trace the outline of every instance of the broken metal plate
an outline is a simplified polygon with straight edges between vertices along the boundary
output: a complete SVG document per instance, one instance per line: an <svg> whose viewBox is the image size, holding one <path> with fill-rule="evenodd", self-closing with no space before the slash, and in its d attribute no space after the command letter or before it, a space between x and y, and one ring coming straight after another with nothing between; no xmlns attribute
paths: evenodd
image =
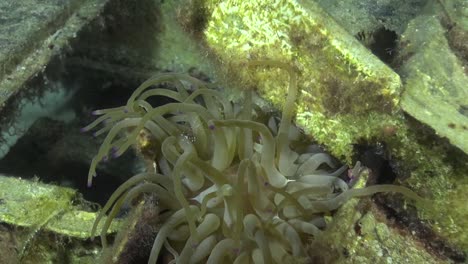
<svg viewBox="0 0 468 264"><path fill-rule="evenodd" d="M12 177L0 176L0 223L6 223L18 227L23 227L36 229L40 229L69 237L85 239L90 238L90 234L92 226L96 218L96 213L81 210L72 204L77 196L77 192L73 189L46 184L35 181L24 180ZM119 221L113 221L109 232L115 232L119 225Z"/></svg>
<svg viewBox="0 0 468 264"><path fill-rule="evenodd" d="M24 84L42 71L53 57L58 55L63 49L68 47L79 31L99 14L103 9L108 0L71 0L63 1L49 0L39 1L27 0L21 1L5 0L0 2L0 109L4 107L7 100L26 86Z"/></svg>
<svg viewBox="0 0 468 264"><path fill-rule="evenodd" d="M406 77L406 88L402 98L402 108L408 113L417 119L433 128L439 136L446 138L456 146L468 154L468 79L466 71L460 61L451 50L448 42L444 34L445 30L436 18L432 16L420 16L409 23L408 27L402 38L408 45L404 51L410 58L401 70Z"/></svg>

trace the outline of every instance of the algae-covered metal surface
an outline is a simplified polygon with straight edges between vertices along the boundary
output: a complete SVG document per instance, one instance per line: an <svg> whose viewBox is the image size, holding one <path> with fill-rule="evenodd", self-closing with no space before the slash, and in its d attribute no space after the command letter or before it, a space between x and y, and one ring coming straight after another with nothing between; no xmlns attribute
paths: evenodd
<svg viewBox="0 0 468 264"><path fill-rule="evenodd" d="M20 263L53 263L54 259L58 259L60 245L58 237L61 236L69 239L78 238L83 239L89 237L89 229L92 223L92 219L85 219L79 216L83 213L72 209L72 200L76 195L76 191L66 188L50 185L43 184L37 181L28 181L10 177L0 176L0 222L4 227L5 223L14 228L12 231L0 230L0 236L13 238L8 247L0 246L0 251L2 255L9 264ZM70 245L70 250L66 253L74 258L78 256L73 252L81 245L77 242L74 246ZM52 232L56 235L57 240L52 240L45 234ZM67 219L65 216L71 213L76 216L72 219ZM92 263L82 261L89 256L79 257L81 263ZM8 248L17 248L14 252L9 251ZM91 254L89 252L84 255ZM85 252L84 247L82 252ZM82 228L75 228L78 226Z"/></svg>
<svg viewBox="0 0 468 264"><path fill-rule="evenodd" d="M427 251L422 243L413 237L420 235L418 230L401 231L379 208L371 201L371 198L364 198L359 200L355 199L349 201L342 206L330 220L323 236L319 238L317 242L313 242L310 250L312 255L319 255L324 263L376 263L380 264L399 263L452 263L447 259L441 258L432 253ZM355 188L364 187L371 171L367 169L363 172L355 185ZM329 254L320 253L321 249ZM413 206L409 204L406 206Z"/></svg>
<svg viewBox="0 0 468 264"><path fill-rule="evenodd" d="M41 229L65 236L85 239L90 237L91 228L96 217L95 213L84 211L73 205L73 201L77 199L77 193L74 189L45 184L35 181L23 180L12 177L0 176L0 222L9 224L14 226L37 229ZM111 227L110 232L115 232L119 221Z"/></svg>
<svg viewBox="0 0 468 264"><path fill-rule="evenodd" d="M448 138L452 144L468 153L468 76L464 65L451 49L445 35L446 30L434 16L420 16L409 23L408 27L404 33L402 41L409 44L404 47L403 52L411 56L401 70L406 76L405 92L402 98L402 106L404 110L422 122L430 126L442 137Z"/></svg>
<svg viewBox="0 0 468 264"><path fill-rule="evenodd" d="M409 58L400 70L405 77L405 91L402 97L402 107L406 112L433 129L439 137L448 139L450 143L465 153L449 154L441 148L427 140L423 141L425 145L420 152L420 157L426 157L427 161L416 161L424 166L415 169L409 183L431 196L433 202L434 210L426 213L425 217L432 220L434 230L442 236L448 238L450 242L459 245L466 253L468 246L468 236L465 231L468 227L468 207L466 189L468 185L468 164L466 156L468 152L468 80L466 66L463 61L463 56L459 56L456 49L451 48L450 41L461 41L450 39L450 33L434 15L422 15L411 21L402 37L403 48L401 56ZM403 155L409 160L414 160L407 155ZM460 30L458 27L450 30ZM436 175L431 177L427 175Z"/></svg>
<svg viewBox="0 0 468 264"><path fill-rule="evenodd" d="M279 0L250 2L232 1L213 1L210 5L212 13L205 32L206 40L211 49L219 56L227 68L228 75L239 76L241 80L252 79L251 70L242 66L242 62L251 59L271 59L289 63L299 70L298 85L301 92L297 107L296 123L321 143L327 145L332 154L350 161L353 143L361 139L369 139L378 135L383 127L393 120L392 116L398 109L399 97L401 90L401 82L399 76L372 54L328 16L314 1L298 1ZM287 75L275 72L258 71L253 78L261 95L278 106L282 104L286 89L277 89L279 83L286 88ZM364 130L361 123L366 123Z"/></svg>
<svg viewBox="0 0 468 264"><path fill-rule="evenodd" d="M391 227L388 221L373 208L368 211L363 213L357 211L359 201L352 201L347 204L335 215L336 219L340 219L339 222L333 223L327 231L327 238L334 248L345 250L347 257L333 263L376 263L380 264L399 263L452 263L448 260L442 260L427 252L419 242L411 238L411 234L399 233L397 229Z"/></svg>
<svg viewBox="0 0 468 264"><path fill-rule="evenodd" d="M0 31L0 66L1 64L0 78L9 73L32 51L40 45L41 41L53 34L60 28L69 15L71 15L76 7L83 0L69 0L61 1L51 0L41 1L40 5L34 0L15 1L5 0L0 3L0 20L1 24Z"/></svg>
<svg viewBox="0 0 468 264"><path fill-rule="evenodd" d="M97 213L82 210L86 205L79 199L75 190L58 186L45 184L36 181L24 180L12 177L0 176L0 222L2 226L6 224L12 227L13 231L0 230L0 236L14 238L10 245L5 248L0 244L0 252L5 255L8 248L16 248L15 252L8 253L11 263L63 263L58 259L69 259L70 263L93 263L99 253L97 244L86 242L91 236L91 229ZM121 221L114 221L110 228L109 233L115 232L119 227Z"/></svg>
<svg viewBox="0 0 468 264"><path fill-rule="evenodd" d="M40 226L44 226L54 218L60 215L67 209L72 198L76 193L73 189L63 188L55 186L47 186L38 182L33 182L25 181L15 178L2 176L0 182L0 197L2 201L0 212L0 221L18 226L29 227Z"/></svg>
<svg viewBox="0 0 468 264"><path fill-rule="evenodd" d="M107 0L68 0L60 1L56 0L38 1L33 0L17 1L7 0L0 2L0 104L2 108L7 99L24 87L24 83L44 69L52 57L61 53L66 46L75 38L78 31L93 19L101 11Z"/></svg>
<svg viewBox="0 0 468 264"><path fill-rule="evenodd" d="M430 0L381 0L377 1L373 0L349 0L345 1L327 0L318 0L317 2L341 25L349 32L354 35L372 39L372 32L383 27L388 30L395 31L398 35L403 32L408 22L421 11Z"/></svg>

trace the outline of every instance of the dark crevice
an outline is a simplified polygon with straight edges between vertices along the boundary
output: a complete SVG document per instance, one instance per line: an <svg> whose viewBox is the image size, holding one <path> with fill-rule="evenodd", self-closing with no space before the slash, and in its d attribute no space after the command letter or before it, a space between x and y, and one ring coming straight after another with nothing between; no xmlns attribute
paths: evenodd
<svg viewBox="0 0 468 264"><path fill-rule="evenodd" d="M390 184L394 182L398 175L394 171L394 166L393 162L390 158L389 152L386 147L385 143L378 143L374 145L362 144L354 146L355 154L354 161L360 161L362 165L370 169L370 176L368 184Z"/></svg>
<svg viewBox="0 0 468 264"><path fill-rule="evenodd" d="M383 27L371 32L366 32L362 31L357 34L356 38L383 62L390 66L392 66L398 54L398 37L399 37L395 31L389 30Z"/></svg>
<svg viewBox="0 0 468 264"><path fill-rule="evenodd" d="M393 31L384 28L380 28L373 33L373 37L374 41L370 45L369 47L373 54L380 58L385 64L391 65L393 61L397 54L397 43L398 35Z"/></svg>

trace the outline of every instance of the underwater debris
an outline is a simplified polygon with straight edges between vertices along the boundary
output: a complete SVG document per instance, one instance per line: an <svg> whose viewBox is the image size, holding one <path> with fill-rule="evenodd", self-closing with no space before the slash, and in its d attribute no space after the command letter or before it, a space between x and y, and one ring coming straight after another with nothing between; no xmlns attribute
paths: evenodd
<svg viewBox="0 0 468 264"><path fill-rule="evenodd" d="M351 189L339 176L347 172L347 166L337 167L332 157L324 153L299 153L290 148L293 111L297 95L296 72L289 65L275 61L255 61L248 64L249 68L279 68L289 73L289 86L279 127L275 129L256 121L256 108L252 102L251 90L245 90L242 107L235 106L210 84L186 75L174 73L159 74L151 78L138 87L124 106L94 111L100 117L82 130L88 131L103 125L95 134L108 133L91 165L88 176L88 185L92 184L98 163L111 157L119 156L131 147L138 146L141 130L149 131L160 149L150 153L159 153L154 162L156 171L152 170L133 176L119 187L110 198L97 217L92 233L97 233L97 226L108 211L108 217L101 230L102 247L107 247L107 228L123 206L144 193L154 193L159 199L161 226L154 241L148 263L156 263L163 247L171 253L176 263L243 263L249 261L268 263L280 263L307 262L310 258L307 248L307 243L320 235L325 213L335 210L351 198L371 195L378 192L398 192L418 201L422 199L406 187L391 185L377 185L364 188ZM154 96L170 97L175 102L153 108L147 99ZM175 86L175 90L152 87L168 82Z"/></svg>

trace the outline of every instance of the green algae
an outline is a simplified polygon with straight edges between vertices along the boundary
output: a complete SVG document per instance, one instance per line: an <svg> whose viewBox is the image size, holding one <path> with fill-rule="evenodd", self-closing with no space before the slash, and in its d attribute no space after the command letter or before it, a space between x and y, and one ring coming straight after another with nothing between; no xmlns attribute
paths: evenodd
<svg viewBox="0 0 468 264"><path fill-rule="evenodd" d="M53 218L60 214L69 205L70 201L76 193L73 189L48 186L37 182L30 182L14 178L5 177L1 177L0 184L0 196L2 199L0 214L0 221L22 227L43 226Z"/></svg>
<svg viewBox="0 0 468 264"><path fill-rule="evenodd" d="M86 207L82 203L75 190L68 188L45 184L37 181L31 181L10 177L0 176L0 222L15 228L8 235L4 230L0 230L0 236L14 237L14 241L9 247L17 247L13 259L19 258L22 263L51 263L66 258L69 263L95 263L98 246L94 243L84 243L84 239L89 239L92 226L96 217L96 213L83 211L82 207ZM110 228L109 233L115 232L120 227L121 221L114 221ZM0 247L0 253L7 254L4 249Z"/></svg>
<svg viewBox="0 0 468 264"><path fill-rule="evenodd" d="M446 137L454 145L468 153L468 112L468 91L466 87L468 79L462 63L451 50L445 35L446 30L442 26L437 19L432 16L421 16L411 21L403 37L402 41L408 44L404 47L402 56L410 56L400 71L405 75L406 90L402 97L402 108L412 116L431 127L442 137Z"/></svg>
<svg viewBox="0 0 468 264"><path fill-rule="evenodd" d="M438 128L433 126L440 135L449 137L452 143L460 147L466 143L467 136L460 132L466 123L460 114L463 110L466 90L462 88L465 78L456 72L451 75L442 66L452 69L458 63L436 64L441 56L420 55L428 65L424 65L420 62L402 66L417 74L404 79L406 87L402 86L399 76L385 65L331 20L313 3L286 1L275 1L269 7L261 0L258 5L236 1L209 1L206 5L211 12L205 32L206 42L214 54L223 62L229 85L244 88L256 87L261 96L280 108L284 101L287 79L273 70L247 70L242 62L251 59L274 59L290 63L297 70L300 94L297 106L296 124L302 128L306 134L326 146L328 151L350 164L353 156L353 144L385 142L393 160L397 161L402 178L410 177L405 182L432 203L432 209L422 211L423 219L427 219L433 230L450 244L462 249L467 247L468 240L463 231L468 229L466 201L466 177L468 165L465 154L451 155L451 147L444 147L440 140L422 142L421 138L427 136L427 131L409 121L403 110L413 114L412 108L419 107L418 113L426 114L428 106L432 106L440 120L444 118L462 118L452 122L455 126L443 123L444 131L454 131L440 133ZM426 67L435 69L430 74L444 73L447 77L459 76L454 79L429 79L429 74L420 71ZM446 104L443 100L449 104L456 102L459 108L438 112L439 104ZM432 38L433 34L419 33L413 35L425 43L424 36ZM420 44L412 43L407 55L419 49ZM444 90L455 84L456 95ZM437 97L424 101L425 95L436 93ZM403 97L403 109L400 108L401 93L408 87ZM426 45L426 49L431 48L432 52L438 51L437 46ZM435 85L438 90L428 89L425 84ZM441 43L440 31L434 41ZM413 99L418 104L411 106L408 102ZM434 120L429 120L432 115L427 115L429 126ZM413 26L413 30L424 27ZM416 119L424 120L415 114ZM450 59L452 55L444 54ZM405 58L400 63L406 63Z"/></svg>
<svg viewBox="0 0 468 264"><path fill-rule="evenodd" d="M10 177L0 176L0 222L6 223L18 227L48 231L65 236L85 239L90 238L90 231L96 217L95 213L83 211L73 205L72 201L76 198L77 194L75 190L68 188L45 184L37 181L29 181ZM114 232L118 229L119 221L112 225L110 232Z"/></svg>
<svg viewBox="0 0 468 264"><path fill-rule="evenodd" d="M468 236L465 231L468 227L468 207L466 190L468 187L468 158L459 152L455 154L437 145L419 145L417 137L421 135L414 134L409 136L405 148L401 148L396 150L404 159L406 164L412 164L411 177L405 182L426 198L431 201L431 208L428 210L422 210L422 219L427 219L433 230L441 237L445 238L450 243L461 249L467 254L468 244Z"/></svg>
<svg viewBox="0 0 468 264"><path fill-rule="evenodd" d="M367 197L359 200L355 199L349 201L343 205L329 221L328 226L323 235L319 238L317 243L312 244L310 251L312 255L318 255L324 263L380 263L384 264L393 263L451 263L445 260L442 260L427 252L423 249L422 245L413 238L413 234L408 234L402 233L392 227L385 218L374 205L373 206ZM361 187L364 186L369 175L367 169L361 176L356 185ZM321 252L313 252L318 249Z"/></svg>
<svg viewBox="0 0 468 264"><path fill-rule="evenodd" d="M248 80L255 84L260 94L279 108L282 104L285 92L284 77L273 72L268 73L260 70L253 74L245 69L242 62L250 58L264 58L283 61L295 66L300 73L298 80L301 92L297 110L296 123L321 143L326 145L331 153L350 162L352 150L351 144L363 138L368 139L379 135L380 130L368 129L365 134L362 128L362 121L366 120L372 123L372 128L381 127L392 120L391 116L398 111L399 95L401 91L400 77L369 52L355 39L340 27L315 4L283 0L285 1L265 1L242 3L235 1L221 1L209 4L212 13L208 21L205 36L208 45L226 66L226 71L237 76L241 84Z"/></svg>

